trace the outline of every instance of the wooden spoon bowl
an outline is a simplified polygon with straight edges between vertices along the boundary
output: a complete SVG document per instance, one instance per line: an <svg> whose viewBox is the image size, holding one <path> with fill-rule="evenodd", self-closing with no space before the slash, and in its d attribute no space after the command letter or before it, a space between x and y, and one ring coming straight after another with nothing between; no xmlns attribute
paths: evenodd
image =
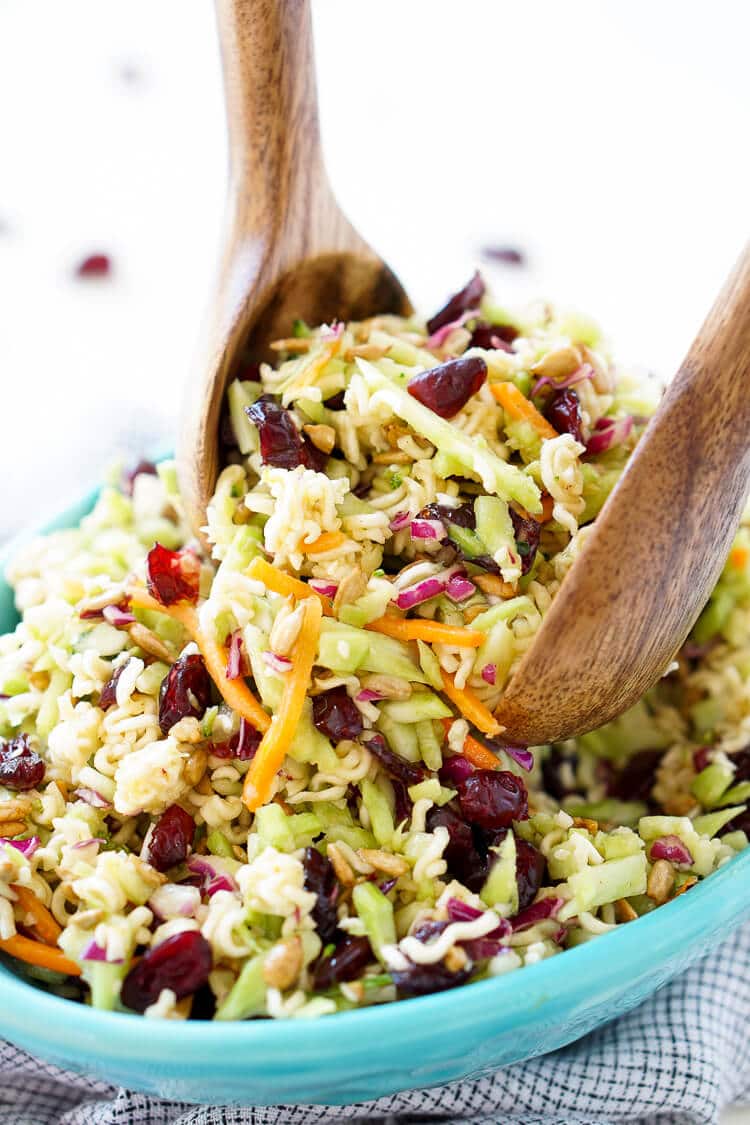
<svg viewBox="0 0 750 1125"><path fill-rule="evenodd" d="M219 421L226 387L240 357L267 359L269 342L290 336L297 318L313 324L362 319L380 313L410 314L410 301L392 271L358 234L338 207L326 177L320 145L309 0L216 0L223 61L230 148L229 213L223 258L204 341L185 402L178 454L181 487L191 527L199 536L219 470Z"/></svg>

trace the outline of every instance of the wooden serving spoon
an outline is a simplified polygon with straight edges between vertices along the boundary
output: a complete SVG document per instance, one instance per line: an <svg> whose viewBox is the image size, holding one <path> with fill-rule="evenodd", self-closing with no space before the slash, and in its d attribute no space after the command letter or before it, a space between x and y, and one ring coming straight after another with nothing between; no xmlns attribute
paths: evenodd
<svg viewBox="0 0 750 1125"><path fill-rule="evenodd" d="M320 144L309 0L216 0L222 52L230 148L229 211L224 253L203 351L186 396L178 455L180 483L191 527L199 534L219 470L218 424L226 387L241 354L264 360L271 340L290 336L296 318L315 324L362 319L380 313L410 314L412 305L394 274L357 233L337 205L326 176Z"/></svg>
<svg viewBox="0 0 750 1125"><path fill-rule="evenodd" d="M664 674L705 604L720 573L738 525L750 483L750 249L748 245L719 296L616 487L595 522L587 540L508 687L496 717L506 728L503 739L537 745L594 729L630 707Z"/></svg>

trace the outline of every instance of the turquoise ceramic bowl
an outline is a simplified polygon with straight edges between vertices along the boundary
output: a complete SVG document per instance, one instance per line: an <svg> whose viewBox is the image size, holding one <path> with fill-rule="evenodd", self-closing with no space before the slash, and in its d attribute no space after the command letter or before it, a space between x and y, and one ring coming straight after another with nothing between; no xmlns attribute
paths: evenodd
<svg viewBox="0 0 750 1125"><path fill-rule="evenodd" d="M47 994L0 965L0 1035L49 1061L115 1084L169 1098L210 1104L349 1103L468 1077L559 1048L634 1007L720 940L750 912L750 848L689 893L637 921L551 959L506 976L441 994L312 1021L268 1021L226 1024L147 1021L137 1016L100 1012ZM72 526L92 506L93 493L47 524L45 529ZM0 632L13 627L16 619L8 586L0 580ZM0 561L3 565L19 545L16 539Z"/></svg>

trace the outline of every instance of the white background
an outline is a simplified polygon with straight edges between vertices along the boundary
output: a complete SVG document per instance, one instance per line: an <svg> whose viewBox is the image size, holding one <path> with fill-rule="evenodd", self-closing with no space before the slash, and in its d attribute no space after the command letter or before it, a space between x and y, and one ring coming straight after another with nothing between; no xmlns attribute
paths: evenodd
<svg viewBox="0 0 750 1125"><path fill-rule="evenodd" d="M748 51L750 8L743 0L368 0L317 0L314 6L323 133L331 179L348 214L399 273L418 304L428 309L465 281L483 244L517 243L528 253L528 269L487 269L503 302L541 293L578 306L600 317L624 357L670 374L748 233L750 189ZM210 0L0 0L0 503L0 534L41 517L91 481L118 452L170 444L177 425L182 383L191 359L214 268L224 195L226 151L216 39ZM112 254L116 273L110 281L84 284L71 279L75 262L97 249Z"/></svg>

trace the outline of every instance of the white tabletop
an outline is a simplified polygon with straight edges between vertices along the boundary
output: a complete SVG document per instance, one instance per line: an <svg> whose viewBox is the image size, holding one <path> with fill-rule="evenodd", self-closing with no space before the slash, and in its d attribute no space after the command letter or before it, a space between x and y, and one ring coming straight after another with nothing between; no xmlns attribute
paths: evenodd
<svg viewBox="0 0 750 1125"><path fill-rule="evenodd" d="M428 309L467 278L482 244L519 244L528 255L529 268L487 270L503 302L542 293L599 316L623 356L668 374L675 367L747 233L750 163L746 53L750 30L750 6L697 0L567 0L527 0L523 5L487 0L316 0L315 13L322 122L330 175L350 217L393 265L419 303ZM0 448L0 536L50 510L97 477L112 456L171 441L216 257L224 192L226 152L215 28L210 0L77 0L61 4L6 0L0 7L0 104L4 105L0 176L0 385L5 426ZM76 261L96 249L112 255L113 279L84 285L71 279Z"/></svg>

